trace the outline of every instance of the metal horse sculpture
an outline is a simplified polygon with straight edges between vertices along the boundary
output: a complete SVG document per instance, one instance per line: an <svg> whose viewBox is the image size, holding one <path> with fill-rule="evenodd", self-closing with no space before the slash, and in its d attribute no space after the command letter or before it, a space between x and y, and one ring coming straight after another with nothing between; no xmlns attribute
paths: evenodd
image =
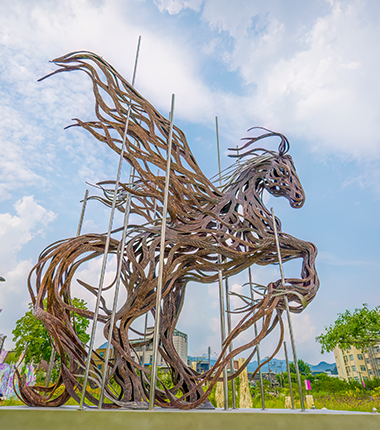
<svg viewBox="0 0 380 430"><path fill-rule="evenodd" d="M239 311L243 316L225 341L219 358L209 371L199 374L182 361L174 348L173 335L184 301L186 287L189 282L216 283L220 269L224 278L241 272L252 264L267 265L277 263L277 259L272 216L261 199L264 189L274 196L287 198L294 209L303 206L305 197L291 157L287 153L290 145L283 135L262 129L262 134L255 138L249 138L234 156L238 159L223 175L223 186L218 188L202 173L193 156L182 131L174 126L166 240L159 350L170 369L174 387L168 388L162 383L156 391L155 405L185 409L196 408L206 401L228 361L245 350L252 350L246 365L255 353L255 346L278 326L280 330L278 345L270 358L276 354L282 344L284 299L286 293L293 312L299 312L315 297L319 284L315 268L316 247L311 243L300 240L282 232L280 222L276 218L283 260L303 259L300 279L286 279L286 290L279 280L270 283L259 301L253 302L241 295L245 304ZM128 107L132 105L124 158L133 170L133 182L121 184L117 197L117 208L124 212L127 195L131 196L131 211L144 219L139 225L129 225L126 244L111 238L110 251L122 260L122 283L127 293L126 301L118 307L114 327L110 327L110 312L103 297L99 321L104 324L105 338L111 329L114 360L111 364L105 394L107 401L103 406L109 408L132 406L148 400L150 387L150 370L131 358L130 332L140 334L131 326L135 320L148 312L155 313L158 255L162 214L169 122L108 64L100 56L87 52L75 52L52 61L60 68L50 75L65 71L82 70L92 78L97 121L85 122L75 118L75 125L86 129L98 140L120 154ZM38 406L56 406L64 404L71 396L78 401L82 378L88 353L76 334L73 312L90 319L94 318L94 312L75 308L71 300L71 284L79 267L104 253L105 234L87 234L52 244L42 252L28 279L28 286L34 306L34 315L43 322L60 357L61 367L58 382L52 387L28 387L19 376L20 396L26 404ZM257 337L228 353L229 344L261 318L264 322ZM252 147L258 141L273 136L281 138L278 152ZM103 190L102 203L109 205L114 193L109 188L113 181L98 184ZM100 386L101 373L92 361L90 380ZM96 296L98 289L78 279L81 285ZM99 402L87 389L85 398L95 406ZM63 383L64 389L59 396L55 392ZM202 387L206 382L209 386L205 392ZM241 369L229 379L239 375Z"/></svg>

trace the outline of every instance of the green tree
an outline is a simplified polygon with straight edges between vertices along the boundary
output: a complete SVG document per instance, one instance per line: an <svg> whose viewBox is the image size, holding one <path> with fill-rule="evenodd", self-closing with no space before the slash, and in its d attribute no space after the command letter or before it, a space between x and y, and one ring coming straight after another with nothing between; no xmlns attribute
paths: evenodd
<svg viewBox="0 0 380 430"><path fill-rule="evenodd" d="M316 341L320 343L322 347L322 353L326 352L330 352L337 346L343 350L348 350L352 346L365 350L377 344L380 338L380 305L369 311L368 304L363 304L363 308L359 309L355 309L352 313L348 310L343 313L338 314L338 317L334 323L328 327L325 327L325 332L316 338Z"/></svg>
<svg viewBox="0 0 380 430"><path fill-rule="evenodd" d="M299 370L302 375L306 375L311 374L311 370L309 364L305 362L301 359L298 359L298 364ZM290 371L292 373L296 373L295 364L292 362L289 363Z"/></svg>
<svg viewBox="0 0 380 430"><path fill-rule="evenodd" d="M17 321L15 328L12 332L14 336L13 340L16 345L15 350L17 357L23 352L25 342L27 345L27 351L25 359L25 363L29 363L33 360L35 363L39 363L43 360L49 361L52 349L49 336L42 322L34 317L33 312L33 306L31 302L29 305L29 309L22 318ZM89 339L89 336L86 331L89 325L89 320L84 317L78 315L74 312L76 328L79 339L85 344ZM74 306L80 309L87 309L87 303L82 299L73 298L72 302ZM43 304L46 305L46 298Z"/></svg>

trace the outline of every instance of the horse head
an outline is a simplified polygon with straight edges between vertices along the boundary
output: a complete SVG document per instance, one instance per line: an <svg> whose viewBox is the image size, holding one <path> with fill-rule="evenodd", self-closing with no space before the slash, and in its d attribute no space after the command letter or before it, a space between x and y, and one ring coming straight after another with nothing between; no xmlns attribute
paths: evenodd
<svg viewBox="0 0 380 430"><path fill-rule="evenodd" d="M285 197L289 201L292 208L300 208L303 206L305 199L305 194L296 171L291 155L280 155L270 159L270 167L263 176L263 188L267 190L271 194L276 197Z"/></svg>
<svg viewBox="0 0 380 430"><path fill-rule="evenodd" d="M245 145L239 148L229 148L240 153L229 156L238 158L240 163L246 156L251 156L247 161L240 164L239 173L239 182L247 175L253 180L256 193L261 194L264 189L276 197L285 197L293 208L301 208L305 201L305 194L298 176L291 156L285 153L289 150L289 143L287 139L284 135L264 129L269 132L256 137L243 139L248 141ZM271 151L261 148L256 148L243 152L248 147L259 140L273 136L277 136L281 138L278 151Z"/></svg>

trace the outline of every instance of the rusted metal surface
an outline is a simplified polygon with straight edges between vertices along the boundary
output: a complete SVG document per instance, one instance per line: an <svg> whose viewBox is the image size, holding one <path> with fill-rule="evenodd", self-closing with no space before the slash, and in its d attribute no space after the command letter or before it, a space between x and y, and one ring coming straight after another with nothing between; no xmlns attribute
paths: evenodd
<svg viewBox="0 0 380 430"><path fill-rule="evenodd" d="M293 237L281 231L280 221L276 218L283 261L300 258L302 262L301 278L286 279L286 292L282 287L280 279L268 284L261 299L253 303L249 296L240 296L244 306L234 311L242 316L224 342L223 349L214 366L201 375L183 363L174 347L173 334L184 302L186 285L191 281L208 284L217 282L220 269L225 278L241 272L253 264L266 265L278 263L272 216L261 199L264 188L274 196L287 198L293 208L302 207L305 197L291 157L287 153L290 145L284 135L261 129L257 138L248 138L235 157L239 160L223 173L222 186L218 187L203 174L190 150L183 132L174 126L165 247L159 351L171 370L174 387L169 389L159 384L155 394L155 405L183 409L196 408L205 402L228 362L244 351L251 350L246 366L255 353L255 346L275 329L279 329L279 341L272 357L279 351L283 340L284 293L288 296L291 312L301 312L305 303L309 303L315 296L319 283L315 268L316 248L313 244ZM133 167L135 174L133 184L120 184L116 207L123 212L127 193L131 194L131 213L141 216L142 224L129 226L125 247L112 237L108 251L122 261L122 286L126 291L126 299L116 312L112 336L115 360L109 363L111 370L105 389L106 408L137 407L149 400L150 384L150 370L131 359L130 335L139 334L132 326L135 320L149 312L155 314L158 265L167 156L168 121L106 62L99 56L86 52L75 52L53 61L60 68L52 74L68 71L82 70L92 79L97 120L86 122L75 118L75 125L83 128L119 154L130 99L132 106L124 160ZM79 401L87 352L76 334L71 311L90 319L94 317L94 312L75 308L71 304L71 284L82 264L103 255L106 237L100 234L88 234L54 243L44 250L28 279L28 286L34 306L34 315L43 322L61 359L60 377L53 387L27 387L19 375L20 396L26 404L37 406L56 406L64 404L70 396ZM260 319L262 324L257 336L229 352L229 344ZM104 336L109 337L111 311L103 297L98 319L104 326ZM278 152L253 147L257 142L276 135L280 140ZM103 198L96 198L109 207L112 201L114 180L98 184L103 190ZM101 383L101 373L92 360L89 379L98 387ZM98 405L98 401L87 389L86 404ZM97 288L78 280L81 285L96 296ZM62 384L65 390L56 397L57 390ZM239 377L242 368L228 378ZM205 392L202 387L206 381L209 385ZM43 306L43 298L47 298L47 308ZM102 291L114 287L112 283Z"/></svg>

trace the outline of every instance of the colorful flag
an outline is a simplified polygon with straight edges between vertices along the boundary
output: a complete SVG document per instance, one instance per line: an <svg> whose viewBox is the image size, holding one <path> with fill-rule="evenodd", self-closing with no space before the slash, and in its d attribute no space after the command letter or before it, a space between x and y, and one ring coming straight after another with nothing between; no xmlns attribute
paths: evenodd
<svg viewBox="0 0 380 430"><path fill-rule="evenodd" d="M307 390L311 390L311 385L309 380L305 380L306 391Z"/></svg>

